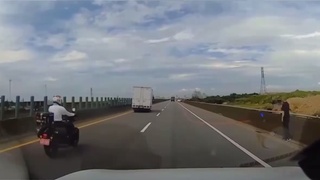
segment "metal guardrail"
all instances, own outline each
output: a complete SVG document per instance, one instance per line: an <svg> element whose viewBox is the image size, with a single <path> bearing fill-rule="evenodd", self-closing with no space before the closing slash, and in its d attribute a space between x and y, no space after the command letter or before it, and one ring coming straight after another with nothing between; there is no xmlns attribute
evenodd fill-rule
<svg viewBox="0 0 320 180"><path fill-rule="evenodd" d="M5 97L6 96L1 96L0 107L0 120L15 119L23 117L32 117L36 111L47 111L50 104L48 102L48 98L46 95L43 99L43 101L34 101L34 96L31 96L29 102L20 102L20 96L16 96L16 101L14 102L15 106L15 109L11 111L6 109L5 102L6 104ZM126 105L131 105L132 99L130 98L121 98L99 97L93 98L93 96L89 102L89 97L85 97L85 99L83 102L83 97L79 97L78 101L75 100L75 96L71 98L71 102L67 102L67 97L63 97L63 104L66 109L77 108L78 110L95 109L110 107L114 107ZM20 107L25 105L29 106L28 110L21 109Z"/></svg>

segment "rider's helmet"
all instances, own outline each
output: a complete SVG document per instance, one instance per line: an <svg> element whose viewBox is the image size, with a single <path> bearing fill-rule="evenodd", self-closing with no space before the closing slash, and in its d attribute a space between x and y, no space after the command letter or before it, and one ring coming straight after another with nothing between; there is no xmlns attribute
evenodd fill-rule
<svg viewBox="0 0 320 180"><path fill-rule="evenodd" d="M57 95L55 96L54 96L52 100L53 100L53 103L58 103L56 104L62 105L62 100L61 96Z"/></svg>

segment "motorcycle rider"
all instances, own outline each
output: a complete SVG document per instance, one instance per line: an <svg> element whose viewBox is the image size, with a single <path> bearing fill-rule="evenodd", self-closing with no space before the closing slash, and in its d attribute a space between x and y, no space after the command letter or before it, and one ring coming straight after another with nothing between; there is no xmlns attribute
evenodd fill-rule
<svg viewBox="0 0 320 180"><path fill-rule="evenodd" d="M69 135L71 135L71 134L75 127L74 127L73 123L68 121L68 122L63 121L63 115L65 115L71 117L76 115L73 113L68 112L62 105L62 100L61 96L58 95L53 97L53 105L50 106L48 110L49 112L54 114L54 123L57 124L61 124L65 126Z"/></svg>

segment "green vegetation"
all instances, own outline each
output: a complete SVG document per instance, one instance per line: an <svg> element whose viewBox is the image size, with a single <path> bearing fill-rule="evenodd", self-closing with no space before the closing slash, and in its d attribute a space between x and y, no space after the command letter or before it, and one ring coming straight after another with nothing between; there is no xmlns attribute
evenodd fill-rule
<svg viewBox="0 0 320 180"><path fill-rule="evenodd" d="M223 96L209 96L205 98L200 98L195 96L191 99L209 103L224 104L237 105L245 107L256 108L268 109L272 109L272 105L275 101L279 100L283 100L295 97L298 97L303 98L311 96L320 95L320 91L305 91L298 90L291 92L275 93L271 93L263 95L259 95L258 93L244 94L239 94L233 93L229 95Z"/></svg>

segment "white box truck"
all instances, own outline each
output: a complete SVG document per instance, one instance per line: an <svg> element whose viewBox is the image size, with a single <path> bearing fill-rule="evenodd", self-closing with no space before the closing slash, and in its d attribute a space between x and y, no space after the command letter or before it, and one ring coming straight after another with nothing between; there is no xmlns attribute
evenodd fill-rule
<svg viewBox="0 0 320 180"><path fill-rule="evenodd" d="M153 89L150 87L142 87L134 86L133 89L132 107L132 109L135 111L133 112L142 111L151 111L153 98Z"/></svg>

